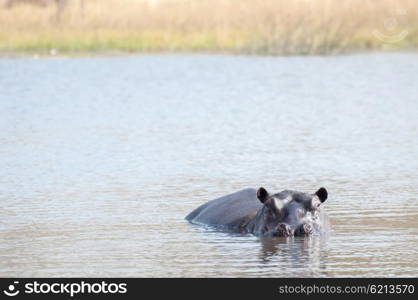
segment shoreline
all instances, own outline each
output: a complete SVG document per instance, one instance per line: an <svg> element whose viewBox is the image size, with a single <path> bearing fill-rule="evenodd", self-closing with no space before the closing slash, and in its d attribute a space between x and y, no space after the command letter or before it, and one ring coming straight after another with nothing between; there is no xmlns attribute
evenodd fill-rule
<svg viewBox="0 0 418 300"><path fill-rule="evenodd" d="M205 55L212 56L234 56L238 57L242 56L249 57L335 57L357 55L390 54L418 54L418 49L414 48L407 48L403 49L358 49L347 51L343 51L336 53L323 53L325 54L311 53L303 54L295 52L296 53L277 54L259 53L224 51L198 51L188 50L170 51L134 51L112 50L84 51L60 51L52 48L50 51L31 51L9 50L0 50L0 59L52 59L57 58L61 59L84 58L116 58L142 56L184 56L182 55L193 56Z"/></svg>

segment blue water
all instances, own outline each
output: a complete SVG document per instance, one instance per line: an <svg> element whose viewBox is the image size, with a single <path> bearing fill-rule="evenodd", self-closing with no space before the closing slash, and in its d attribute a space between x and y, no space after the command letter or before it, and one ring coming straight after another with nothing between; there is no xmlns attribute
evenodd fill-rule
<svg viewBox="0 0 418 300"><path fill-rule="evenodd" d="M101 276L174 277L381 276L417 276L418 210L418 54L403 53L320 57L275 57L188 55L152 55L108 58L0 59L0 233L0 276ZM251 236L230 235L190 225L182 218L203 202L246 188L264 186L275 193L288 188L312 193L324 185L330 192L325 208L330 218L333 232L328 237L261 239Z"/></svg>

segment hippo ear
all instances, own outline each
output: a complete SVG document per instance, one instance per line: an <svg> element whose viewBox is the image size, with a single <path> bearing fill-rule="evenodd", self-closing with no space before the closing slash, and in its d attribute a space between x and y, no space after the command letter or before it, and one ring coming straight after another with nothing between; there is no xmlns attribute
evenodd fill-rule
<svg viewBox="0 0 418 300"><path fill-rule="evenodd" d="M261 187L260 187L257 192L257 198L263 203L268 199L269 195L269 194L266 190L265 188Z"/></svg>
<svg viewBox="0 0 418 300"><path fill-rule="evenodd" d="M323 187L322 187L316 191L315 195L317 195L319 199L322 203L327 199L328 195L328 194L327 190Z"/></svg>

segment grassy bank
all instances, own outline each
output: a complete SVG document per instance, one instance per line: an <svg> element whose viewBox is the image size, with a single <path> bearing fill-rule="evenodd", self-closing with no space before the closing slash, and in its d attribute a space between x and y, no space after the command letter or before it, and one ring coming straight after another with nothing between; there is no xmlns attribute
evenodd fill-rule
<svg viewBox="0 0 418 300"><path fill-rule="evenodd" d="M196 51L268 54L331 54L352 51L377 50L409 50L418 48L418 1L413 0L217 0L68 0L68 6L59 12L53 3L43 7L26 4L15 5L10 8L0 8L0 52L29 52L47 53L51 52L78 53L88 53L100 51L146 52L167 51Z"/></svg>

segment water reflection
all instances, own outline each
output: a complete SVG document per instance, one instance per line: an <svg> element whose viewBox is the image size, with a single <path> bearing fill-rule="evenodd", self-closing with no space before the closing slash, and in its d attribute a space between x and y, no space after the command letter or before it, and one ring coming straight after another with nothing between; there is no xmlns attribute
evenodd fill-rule
<svg viewBox="0 0 418 300"><path fill-rule="evenodd" d="M285 271L301 268L304 269L304 268L313 270L315 269L325 271L327 264L327 255L326 246L327 238L323 236L312 236L310 237L296 237L286 238L282 237L278 238L260 238L261 246L259 258L263 264L280 265L286 265L286 269L282 270Z"/></svg>

